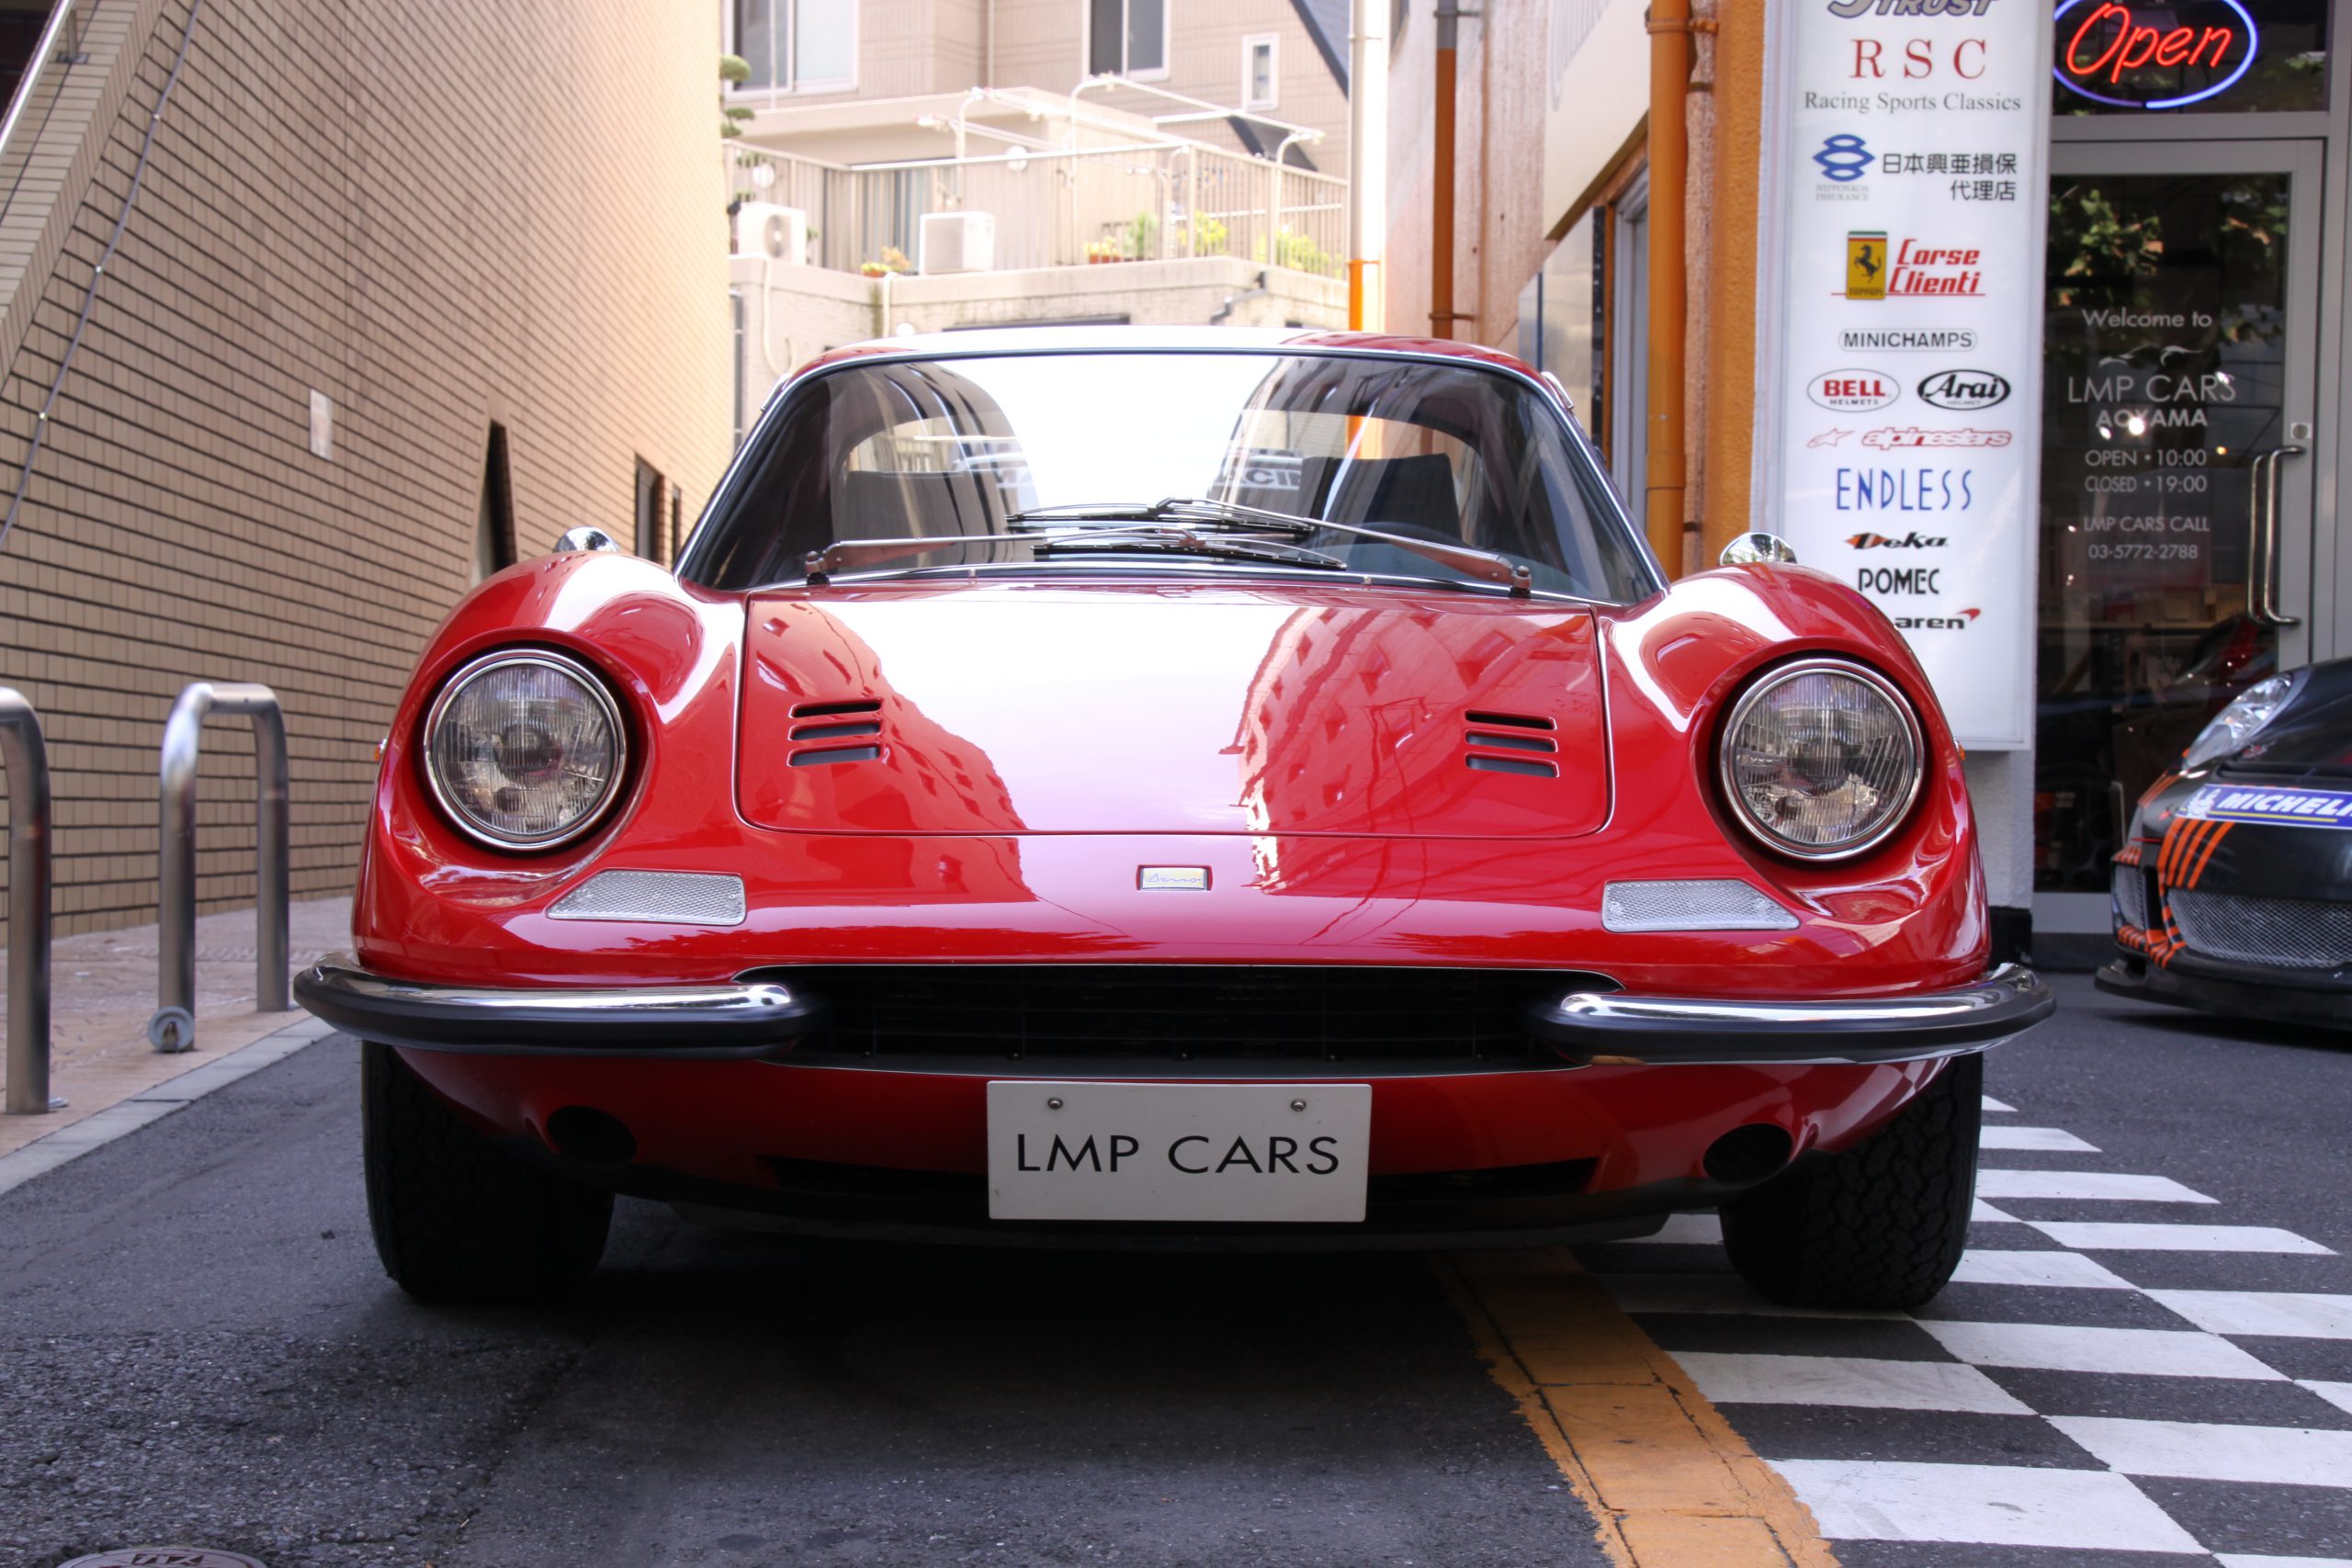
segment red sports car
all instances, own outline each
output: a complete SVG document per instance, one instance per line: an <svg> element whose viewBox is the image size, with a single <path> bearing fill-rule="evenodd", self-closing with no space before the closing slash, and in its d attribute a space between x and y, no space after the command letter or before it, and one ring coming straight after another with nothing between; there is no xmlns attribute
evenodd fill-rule
<svg viewBox="0 0 2352 1568"><path fill-rule="evenodd" d="M1719 1208L1733 1260L1784 1302L1901 1306L1930 1297L1956 1267L1971 1208L1984 1050L2047 1015L2051 998L2030 973L1989 966L1986 903L1960 757L1921 671L1885 617L1829 576L1767 559L1666 582L1553 384L1506 356L1458 344L1333 333L1080 330L905 338L831 353L778 390L672 570L587 533L476 588L429 643L387 739L356 898L355 953L301 977L304 1005L365 1043L365 1171L377 1245L393 1280L431 1300L511 1298L576 1280L600 1256L615 1192L666 1201L696 1219L854 1235L1196 1247L1519 1243L1645 1235L1672 1211Z"/></svg>

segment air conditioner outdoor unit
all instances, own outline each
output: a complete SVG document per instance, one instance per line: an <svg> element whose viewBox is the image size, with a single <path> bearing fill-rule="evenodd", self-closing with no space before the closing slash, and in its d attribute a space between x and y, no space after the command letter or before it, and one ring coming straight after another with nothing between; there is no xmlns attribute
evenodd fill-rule
<svg viewBox="0 0 2352 1568"><path fill-rule="evenodd" d="M800 209L765 203L746 202L738 209L735 254L742 256L764 256L773 261L796 265L808 264L808 222L806 213Z"/></svg>
<svg viewBox="0 0 2352 1568"><path fill-rule="evenodd" d="M925 214L921 218L919 239L919 269L925 275L986 272L993 270L994 215L982 211L961 210Z"/></svg>

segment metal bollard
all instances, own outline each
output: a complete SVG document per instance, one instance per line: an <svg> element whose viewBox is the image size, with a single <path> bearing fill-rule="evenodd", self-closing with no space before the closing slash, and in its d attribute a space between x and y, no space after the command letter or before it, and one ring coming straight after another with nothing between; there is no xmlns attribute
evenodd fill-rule
<svg viewBox="0 0 2352 1568"><path fill-rule="evenodd" d="M196 795L201 727L211 713L251 715L255 731L257 805L256 990L259 1011L288 1011L288 766L282 709L271 690L257 683L198 682L186 686L167 717L160 764L161 840L159 850L160 918L159 1008L148 1025L149 1041L161 1053L193 1050L195 1040Z"/></svg>
<svg viewBox="0 0 2352 1568"><path fill-rule="evenodd" d="M37 713L18 692L0 687L0 760L4 760L10 808L8 917L7 1089L6 1110L10 1114L41 1114L65 1103L51 1098L51 803L45 741Z"/></svg>

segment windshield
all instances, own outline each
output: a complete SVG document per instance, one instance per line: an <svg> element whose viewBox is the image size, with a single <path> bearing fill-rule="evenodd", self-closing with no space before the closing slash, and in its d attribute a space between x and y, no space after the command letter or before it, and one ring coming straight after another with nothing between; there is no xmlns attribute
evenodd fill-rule
<svg viewBox="0 0 2352 1568"><path fill-rule="evenodd" d="M1378 357L1228 351L1007 355L854 365L800 384L753 437L753 446L680 564L681 577L717 589L737 591L802 580L808 553L854 540L937 539L939 545L861 559L845 576L1009 563L1066 570L1072 556L1003 534L1025 513L1117 516L1169 497L1186 497L1489 551L1527 566L1535 591L1624 603L1648 592L1648 575L1598 478L1541 394L1512 378L1474 367ZM1474 570L1336 528L1287 536L1355 573L1469 583ZM1236 555L1204 555L1188 568L1243 573L1282 569ZM1077 562L1098 570L1119 551L1109 539ZM1167 555L1137 553L1136 565L1166 567Z"/></svg>

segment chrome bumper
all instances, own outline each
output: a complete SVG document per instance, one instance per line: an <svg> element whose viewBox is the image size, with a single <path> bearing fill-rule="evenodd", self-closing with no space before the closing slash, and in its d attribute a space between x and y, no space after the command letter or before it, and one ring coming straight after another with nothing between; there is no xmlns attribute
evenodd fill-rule
<svg viewBox="0 0 2352 1568"><path fill-rule="evenodd" d="M591 988L541 987L475 988L408 982L373 975L339 956L307 968L294 981L300 1005L339 1030L368 1040L416 1048L476 1054L649 1056L676 1059L723 1059L767 1055L820 1024L823 1002L772 982Z"/></svg>
<svg viewBox="0 0 2352 1568"><path fill-rule="evenodd" d="M386 978L339 957L311 966L295 979L294 995L305 1009L346 1033L399 1046L473 1054L725 1059L772 1055L825 1025L825 999L775 981L594 988L450 987ZM1570 1065L1834 1065L1929 1060L1988 1048L2043 1020L2055 1007L2049 988L2027 969L2003 964L1971 987L1900 997L1800 1002L1670 998L1591 991L1566 994L1528 1010L1530 1031Z"/></svg>
<svg viewBox="0 0 2352 1568"><path fill-rule="evenodd" d="M1967 987L1895 997L1815 1001L1755 1001L1645 997L1606 992L1577 992L1534 1010L1530 1018L1535 1033L1570 1060L1590 1065L1853 1065L1928 1060L1990 1048L2049 1017L2056 1003L2050 990L2030 970L2004 964Z"/></svg>

